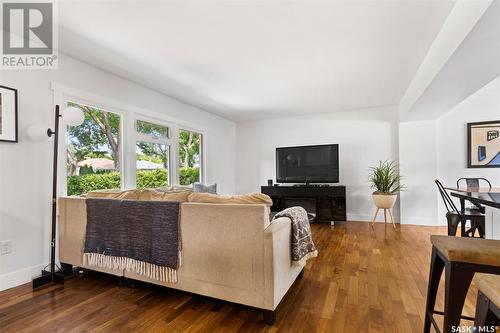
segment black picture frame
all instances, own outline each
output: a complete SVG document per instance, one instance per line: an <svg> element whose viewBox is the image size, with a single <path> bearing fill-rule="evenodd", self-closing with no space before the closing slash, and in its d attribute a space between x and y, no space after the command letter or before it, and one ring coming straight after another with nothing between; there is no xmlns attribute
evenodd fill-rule
<svg viewBox="0 0 500 333"><path fill-rule="evenodd" d="M10 87L0 85L0 88L3 89L8 90L12 90L14 93L14 126L15 126L14 130L15 132L14 139L1 139L0 137L0 142L17 143L18 143L18 90Z"/></svg>
<svg viewBox="0 0 500 333"><path fill-rule="evenodd" d="M472 128L475 126L499 124L500 120L495 120L491 121L475 122L467 123L467 168L500 168L500 165L476 165L472 163L472 137L471 139ZM498 139L500 140L500 136Z"/></svg>

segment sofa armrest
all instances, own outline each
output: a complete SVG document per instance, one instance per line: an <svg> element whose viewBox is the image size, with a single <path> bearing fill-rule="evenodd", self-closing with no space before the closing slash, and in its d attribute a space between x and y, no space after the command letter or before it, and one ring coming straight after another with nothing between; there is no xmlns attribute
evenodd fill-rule
<svg viewBox="0 0 500 333"><path fill-rule="evenodd" d="M59 252L59 261L77 266L83 266L83 252L85 239L86 225L86 207L85 198L75 197L61 197L59 200L58 240Z"/></svg>
<svg viewBox="0 0 500 333"><path fill-rule="evenodd" d="M304 266L292 264L291 249L291 219L284 217L275 220L264 230L265 246L265 261L266 265L265 272L266 289L273 290L272 300L268 304L268 309L273 310L277 307L279 303L293 283L302 270Z"/></svg>
<svg viewBox="0 0 500 333"><path fill-rule="evenodd" d="M267 239L271 239L276 236L277 233L281 232L282 229L290 229L290 233L291 231L291 222L289 218L285 217L281 217L271 222L273 223L271 223L264 231L266 240Z"/></svg>

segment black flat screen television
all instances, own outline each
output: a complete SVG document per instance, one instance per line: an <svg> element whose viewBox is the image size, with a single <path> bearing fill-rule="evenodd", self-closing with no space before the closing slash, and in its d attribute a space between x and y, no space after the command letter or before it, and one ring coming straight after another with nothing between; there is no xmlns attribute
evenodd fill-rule
<svg viewBox="0 0 500 333"><path fill-rule="evenodd" d="M320 145L276 148L276 181L279 183L335 183L339 182L339 151L338 144L329 144L327 145Z"/></svg>

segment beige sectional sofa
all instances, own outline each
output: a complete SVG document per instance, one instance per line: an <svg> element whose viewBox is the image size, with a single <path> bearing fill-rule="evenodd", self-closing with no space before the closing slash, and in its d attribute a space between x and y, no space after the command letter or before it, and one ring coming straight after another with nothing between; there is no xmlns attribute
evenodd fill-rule
<svg viewBox="0 0 500 333"><path fill-rule="evenodd" d="M280 218L270 223L269 218L269 208L264 204L231 204L183 202L181 206L182 256L182 265L178 271L178 284L170 284L154 281L127 271L117 270L106 270L85 266L82 261L86 226L86 198L64 197L59 199L59 256L60 262L161 285L206 296L263 309L266 322L274 322L274 311L304 267L292 265L290 252L291 230L291 221L287 218Z"/></svg>

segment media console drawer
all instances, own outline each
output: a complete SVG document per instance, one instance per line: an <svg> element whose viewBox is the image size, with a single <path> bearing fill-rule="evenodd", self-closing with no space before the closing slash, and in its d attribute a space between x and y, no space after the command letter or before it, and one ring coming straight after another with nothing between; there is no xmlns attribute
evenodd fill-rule
<svg viewBox="0 0 500 333"><path fill-rule="evenodd" d="M292 206L301 206L309 212L316 215L314 222L346 221L346 201L345 186L261 186L261 192L270 196L273 201L272 211L279 211Z"/></svg>

